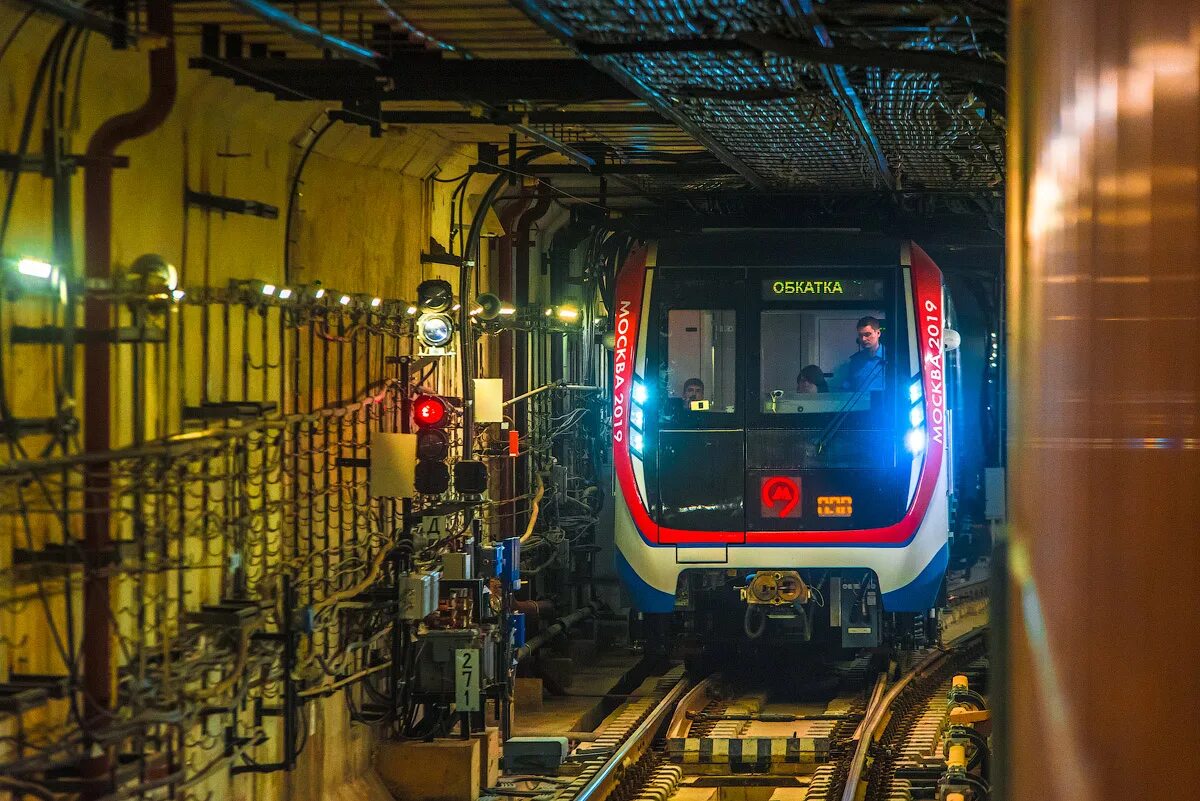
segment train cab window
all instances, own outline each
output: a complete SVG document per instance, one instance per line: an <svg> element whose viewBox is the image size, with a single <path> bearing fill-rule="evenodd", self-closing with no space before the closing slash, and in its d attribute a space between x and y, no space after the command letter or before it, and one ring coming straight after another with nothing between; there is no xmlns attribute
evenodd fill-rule
<svg viewBox="0 0 1200 801"><path fill-rule="evenodd" d="M882 408L888 348L886 315L879 309L830 308L826 309L772 309L761 312L760 405L762 414L850 414Z"/></svg>
<svg viewBox="0 0 1200 801"><path fill-rule="evenodd" d="M695 421L711 413L734 413L736 402L736 312L732 310L692 309L670 309L667 315L660 381L665 401L660 407L664 423L681 423L689 420Z"/></svg>

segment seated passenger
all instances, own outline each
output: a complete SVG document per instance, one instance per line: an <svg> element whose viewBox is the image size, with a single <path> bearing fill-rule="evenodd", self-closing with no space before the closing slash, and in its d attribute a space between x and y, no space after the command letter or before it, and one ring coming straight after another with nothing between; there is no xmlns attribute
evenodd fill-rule
<svg viewBox="0 0 1200 801"><path fill-rule="evenodd" d="M801 370L796 379L796 391L800 394L811 394L828 392L828 385L819 365L808 365Z"/></svg>
<svg viewBox="0 0 1200 801"><path fill-rule="evenodd" d="M855 392L862 390L882 391L884 387L884 366L886 362L886 351L880 340L881 322L873 316L866 316L857 321L857 342L860 349L848 358L835 373L834 385L836 389Z"/></svg>

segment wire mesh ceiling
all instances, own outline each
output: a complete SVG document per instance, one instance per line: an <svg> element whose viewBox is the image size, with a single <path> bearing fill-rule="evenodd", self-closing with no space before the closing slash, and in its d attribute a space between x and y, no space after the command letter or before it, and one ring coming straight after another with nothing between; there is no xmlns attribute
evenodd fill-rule
<svg viewBox="0 0 1200 801"><path fill-rule="evenodd" d="M1002 2L869 2L838 0L814 4L805 0L544 0L538 4L560 31L592 48L594 64L629 75L770 185L789 188L856 188L984 190L999 187L1004 175L1004 89L957 77L953 64L1003 66L1005 9ZM837 53L886 51L951 56L941 72L864 65L836 65ZM832 55L821 63L754 46L754 34L825 48Z"/></svg>

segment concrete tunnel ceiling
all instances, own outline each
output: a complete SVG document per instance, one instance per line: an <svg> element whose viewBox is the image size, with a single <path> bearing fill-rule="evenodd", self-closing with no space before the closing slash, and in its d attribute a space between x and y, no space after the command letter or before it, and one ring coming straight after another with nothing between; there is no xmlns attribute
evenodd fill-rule
<svg viewBox="0 0 1200 801"><path fill-rule="evenodd" d="M878 217L880 197L910 216L982 220L993 233L1001 228L1005 117L1005 3L994 0L922 3L786 0L692 2L521 0L480 0L467 4L360 1L274 4L324 34L339 37L373 54L365 59L337 57L286 35L244 10L223 3L188 2L177 5L178 30L201 40L203 52L191 64L289 101L312 99L342 103L341 119L366 125L431 125L450 140L496 143L502 155L512 134L524 145L548 142L560 152L530 168L567 192L564 202L602 199L611 208L663 210L702 220L724 216L775 224L813 210L762 199L822 194L822 215Z"/></svg>

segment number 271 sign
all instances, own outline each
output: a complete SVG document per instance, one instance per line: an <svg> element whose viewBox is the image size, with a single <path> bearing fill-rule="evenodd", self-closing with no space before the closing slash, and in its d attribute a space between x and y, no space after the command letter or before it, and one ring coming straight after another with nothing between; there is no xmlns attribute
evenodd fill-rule
<svg viewBox="0 0 1200 801"><path fill-rule="evenodd" d="M480 649L455 649L455 703L458 712L480 712Z"/></svg>

